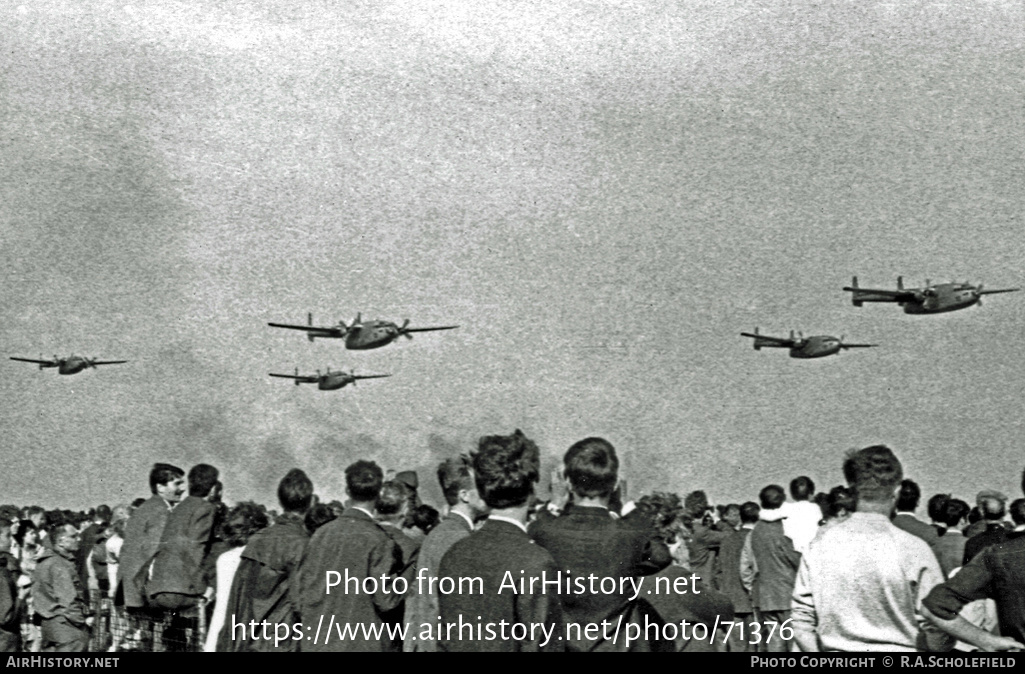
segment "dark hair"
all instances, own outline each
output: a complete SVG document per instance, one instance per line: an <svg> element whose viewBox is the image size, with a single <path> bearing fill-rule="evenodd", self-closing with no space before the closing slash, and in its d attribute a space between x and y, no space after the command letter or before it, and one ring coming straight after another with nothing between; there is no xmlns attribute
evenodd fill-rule
<svg viewBox="0 0 1025 674"><path fill-rule="evenodd" d="M949 527L955 527L967 516L971 509L967 502L959 499L948 499L944 505L944 510L936 520L942 522Z"/></svg>
<svg viewBox="0 0 1025 674"><path fill-rule="evenodd" d="M905 479L901 481L896 504L896 511L914 511L918 506L922 495L917 483L909 479Z"/></svg>
<svg viewBox="0 0 1025 674"><path fill-rule="evenodd" d="M29 530L37 531L37 528L33 522L29 519L24 519L19 521L17 532L14 535L14 539L19 547L23 545L25 536Z"/></svg>
<svg viewBox="0 0 1025 674"><path fill-rule="evenodd" d="M855 512L856 508L856 496L853 490L847 487L841 485L831 489L827 496L823 513L825 518L830 519L838 517L842 511L849 513Z"/></svg>
<svg viewBox="0 0 1025 674"><path fill-rule="evenodd" d="M969 511L968 518L969 524L974 524L982 519L982 514L977 506L972 506Z"/></svg>
<svg viewBox="0 0 1025 674"><path fill-rule="evenodd" d="M485 436L480 438L477 451L473 456L473 467L476 486L483 500L491 508L500 509L525 505L534 491L534 485L539 479L540 467L539 448L518 429L510 436Z"/></svg>
<svg viewBox="0 0 1025 674"><path fill-rule="evenodd" d="M146 502L147 498L140 497L135 499L131 502L131 506L133 509L137 508Z"/></svg>
<svg viewBox="0 0 1025 674"><path fill-rule="evenodd" d="M157 485L164 485L176 479L184 477L185 473L182 469L170 464L162 463L155 463L150 471L149 482L152 493L157 494Z"/></svg>
<svg viewBox="0 0 1025 674"><path fill-rule="evenodd" d="M1010 503L1009 510L1012 521L1018 526L1025 525L1025 499L1016 499Z"/></svg>
<svg viewBox="0 0 1025 674"><path fill-rule="evenodd" d="M409 502L412 491L407 485L402 482L395 480L391 480L382 485L378 496L375 503L375 510L377 514L386 517L398 514L402 509L403 505Z"/></svg>
<svg viewBox="0 0 1025 674"><path fill-rule="evenodd" d="M457 505L459 501L459 492L463 490L471 490L475 489L470 463L470 458L466 456L447 459L440 463L437 470L437 477L446 501L449 506Z"/></svg>
<svg viewBox="0 0 1025 674"><path fill-rule="evenodd" d="M795 501L809 500L815 492L815 484L808 476L799 476L791 481L789 486L790 494Z"/></svg>
<svg viewBox="0 0 1025 674"><path fill-rule="evenodd" d="M278 502L286 512L293 512L300 513L308 510L312 501L315 486L305 472L298 468L292 468L279 482L277 493Z"/></svg>
<svg viewBox="0 0 1025 674"><path fill-rule="evenodd" d="M378 496L383 482L383 470L373 461L359 460L345 468L346 483L349 496L356 502L375 502Z"/></svg>
<svg viewBox="0 0 1025 674"><path fill-rule="evenodd" d="M843 465L843 472L849 486L853 487L858 500L877 503L887 502L892 498L894 490L903 478L903 469L899 460L889 448L883 445L875 445L858 450L847 457Z"/></svg>
<svg viewBox="0 0 1025 674"><path fill-rule="evenodd" d="M696 490L687 495L684 500L684 506L687 515L694 519L702 519L709 506L707 497L704 491L700 490Z"/></svg>
<svg viewBox="0 0 1025 674"><path fill-rule="evenodd" d="M617 482L619 463L614 447L605 439L596 437L588 437L573 444L564 455L565 474L575 492L581 497L590 498L606 497L612 494Z"/></svg>
<svg viewBox="0 0 1025 674"><path fill-rule="evenodd" d="M269 522L267 515L262 507L253 502L240 502L230 510L222 526L222 533L224 541L234 548L246 545L250 537L259 530L267 527Z"/></svg>
<svg viewBox="0 0 1025 674"><path fill-rule="evenodd" d="M440 521L440 515L438 510L427 504L422 504L413 511L412 523L415 527L421 530L425 534L429 534Z"/></svg>
<svg viewBox="0 0 1025 674"><path fill-rule="evenodd" d="M105 522L109 522L111 518L112 514L110 506L105 504L102 504L96 508L94 516L95 518Z"/></svg>
<svg viewBox="0 0 1025 674"><path fill-rule="evenodd" d="M331 521L335 520L337 516L334 510L329 504L319 503L307 511L304 520L304 524L308 532L311 534L324 525Z"/></svg>
<svg viewBox="0 0 1025 674"><path fill-rule="evenodd" d="M188 474L188 487L189 495L200 498L204 498L208 496L213 488L218 483L219 472L217 468L208 464L197 464L191 468Z"/></svg>
<svg viewBox="0 0 1025 674"><path fill-rule="evenodd" d="M780 508L786 500L786 494L783 488L779 485L772 484L765 487L760 491L759 496L762 509L773 510Z"/></svg>
<svg viewBox="0 0 1025 674"><path fill-rule="evenodd" d="M742 523L753 524L758 521L761 508L758 504L752 501L744 502L740 507L740 515Z"/></svg>
<svg viewBox="0 0 1025 674"><path fill-rule="evenodd" d="M664 492L655 492L644 496L635 502L636 510L650 523L659 539L668 545L675 543L680 530L687 518L688 514L677 494Z"/></svg>
<svg viewBox="0 0 1025 674"><path fill-rule="evenodd" d="M984 497L978 500L979 509L983 519L990 520L999 520L1003 518L1006 513L1004 501L994 497Z"/></svg>
<svg viewBox="0 0 1025 674"><path fill-rule="evenodd" d="M946 511L947 504L952 498L950 494L935 494L927 501L927 513L931 520L935 522L942 522Z"/></svg>

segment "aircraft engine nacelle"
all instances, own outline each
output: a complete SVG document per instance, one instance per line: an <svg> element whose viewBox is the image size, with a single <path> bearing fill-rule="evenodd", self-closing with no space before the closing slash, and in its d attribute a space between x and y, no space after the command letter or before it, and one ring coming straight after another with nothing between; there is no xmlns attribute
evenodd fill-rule
<svg viewBox="0 0 1025 674"><path fill-rule="evenodd" d="M863 301L859 299L856 298L856 296L852 296L852 302L853 306L858 307L862 307L863 305Z"/></svg>

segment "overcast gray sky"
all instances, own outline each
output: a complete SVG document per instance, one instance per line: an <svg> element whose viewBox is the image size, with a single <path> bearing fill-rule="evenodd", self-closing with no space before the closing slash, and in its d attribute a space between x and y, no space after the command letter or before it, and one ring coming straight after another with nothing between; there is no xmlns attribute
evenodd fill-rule
<svg viewBox="0 0 1025 674"><path fill-rule="evenodd" d="M540 444L548 465L578 438L603 434L620 450L632 491L705 489L715 503L753 498L760 487L807 473L824 489L840 483L843 451L879 442L891 445L927 495L942 489L967 498L990 486L1020 496L1025 295L992 296L984 306L941 316L905 316L895 305L852 306L843 288L856 273L864 287L966 279L993 288L1025 284L1024 16L1019 2L586 1L402 0L394 2L37 1L0 5L0 224L0 339L8 356L86 355L132 362L67 377L6 360L0 384L0 501L78 508L146 495L149 464L211 462L226 471L227 498L273 502L276 482L294 464L310 472L322 498L343 498L342 468L356 458L372 458L388 469L418 468L426 484L438 459L472 447L477 436L522 429ZM355 317L462 326L363 353L266 326L266 322L304 322L308 311L323 325ZM758 326L766 333L830 334L882 346L814 361L794 361L778 350L755 351L741 333ZM330 393L269 378L266 373L329 367L395 376Z"/></svg>

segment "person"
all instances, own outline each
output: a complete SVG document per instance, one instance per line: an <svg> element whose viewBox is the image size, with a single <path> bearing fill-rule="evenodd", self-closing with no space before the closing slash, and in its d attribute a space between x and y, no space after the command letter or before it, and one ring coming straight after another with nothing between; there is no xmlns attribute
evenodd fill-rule
<svg viewBox="0 0 1025 674"><path fill-rule="evenodd" d="M386 630L383 616L402 602L409 582L399 547L374 519L373 509L383 484L383 471L375 462L360 460L345 468L346 492L350 499L349 506L337 519L324 525L312 536L298 565L296 602L303 627L313 630L322 620L324 625L337 624L339 632L323 639L300 642L302 651L356 651L379 652L391 647L393 636ZM347 639L340 635L344 625L361 625L367 630ZM331 573L338 575L339 587L328 594L327 583ZM394 581L401 576L407 582L406 587ZM368 578L374 578L373 586L363 583ZM361 591L352 591L357 584Z"/></svg>
<svg viewBox="0 0 1025 674"><path fill-rule="evenodd" d="M11 653L20 651L22 639L21 631L22 603L19 596L17 580L20 573L18 562L9 551L12 546L12 539L11 535L12 523L8 521L0 521L0 652Z"/></svg>
<svg viewBox="0 0 1025 674"><path fill-rule="evenodd" d="M32 590L35 610L41 619L42 652L84 652L88 645L92 621L91 612L85 598L81 579L77 571L75 554L79 546L79 532L73 524L63 524L52 527L48 537L52 547L42 550L34 573Z"/></svg>
<svg viewBox="0 0 1025 674"><path fill-rule="evenodd" d="M218 557L215 564L216 572L216 589L214 609L204 645L204 652L214 652L221 635L227 614L234 576L241 562L241 555L252 535L268 526L268 517L259 506L251 502L241 502L230 510L222 525L224 539L230 548Z"/></svg>
<svg viewBox="0 0 1025 674"><path fill-rule="evenodd" d="M436 578L442 557L457 542L470 535L476 521L487 514L487 508L476 488L470 458L465 456L443 460L437 468L437 477L448 508L448 515L433 529L428 533L421 546L416 566L417 591L408 593L406 600L406 622L412 626L436 620L439 614ZM403 652L435 652L437 648L436 634L418 634L417 630L412 629L407 632L403 645Z"/></svg>
<svg viewBox="0 0 1025 674"><path fill-rule="evenodd" d="M896 505L896 513L892 520L894 526L920 538L932 547L939 538L937 530L933 527L918 519L914 513L920 503L921 493L918 484L909 479L904 479L901 483Z"/></svg>
<svg viewBox="0 0 1025 674"><path fill-rule="evenodd" d="M411 517L412 529L416 534L409 534L415 539L419 538L421 544L423 540L430 531L439 524L441 518L438 510L432 506L427 504L420 504L413 512ZM404 529L408 534L409 529Z"/></svg>
<svg viewBox="0 0 1025 674"><path fill-rule="evenodd" d="M384 483L375 504L375 517L389 537L395 542L401 553L401 564L403 568L415 566L421 543L404 532L403 526L413 501L414 493L406 483L396 479ZM396 608L383 613L382 617L385 622L396 626L404 624L405 602L401 602ZM386 647L387 651L399 653L402 649L402 638L397 636Z"/></svg>
<svg viewBox="0 0 1025 674"><path fill-rule="evenodd" d="M799 553L803 552L817 533L819 522L822 518L822 510L813 500L815 493L815 485L811 478L804 476L800 476L790 481L789 490L793 501L785 503L782 507L783 511L782 523L784 535L790 538L795 550Z"/></svg>
<svg viewBox="0 0 1025 674"><path fill-rule="evenodd" d="M783 628L790 622L791 600L797 568L801 555L794 547L792 539L785 535L783 528L785 493L781 486L773 484L763 488L759 494L760 504L759 520L748 537L741 552L740 575L743 585L752 596L752 604L759 617L761 639L755 639L760 652L774 653L787 651L790 641Z"/></svg>
<svg viewBox="0 0 1025 674"><path fill-rule="evenodd" d="M276 496L283 511L270 526L255 532L239 555L240 560L232 581L228 598L226 615L231 616L231 629L222 630L216 641L216 651L253 652L294 652L299 650L299 644L291 639L277 642L260 638L253 639L236 632L233 625L252 621L292 625L299 621L298 608L296 604L296 573L310 538L305 521L314 499L314 485L306 473L294 467L279 482Z"/></svg>
<svg viewBox="0 0 1025 674"><path fill-rule="evenodd" d="M741 555L748 537L759 519L760 508L757 503L749 501L739 506L740 522L740 529L721 543L718 559L718 588L731 602L735 613L734 626L727 634L727 650L731 652L755 652L755 645L749 637L749 626L756 618L750 595L740 578L740 569Z"/></svg>
<svg viewBox="0 0 1025 674"><path fill-rule="evenodd" d="M852 490L842 485L839 485L830 490L823 502L822 510L824 518L816 537L821 533L823 529L828 528L847 520L856 509L856 497Z"/></svg>
<svg viewBox="0 0 1025 674"><path fill-rule="evenodd" d="M728 532L732 531L737 533L742 527L742 519L740 513L741 505L736 503L731 503L721 508L721 523L725 523L721 530Z"/></svg>
<svg viewBox="0 0 1025 674"><path fill-rule="evenodd" d="M939 516L938 522L943 526L944 533L932 547L946 579L950 578L954 570L962 566L967 539L961 534L970 507L964 500L949 498L944 503L944 511Z"/></svg>
<svg viewBox="0 0 1025 674"><path fill-rule="evenodd" d="M983 491L977 497L978 506L982 517L983 530L970 537L966 542L962 561L964 565L968 564L979 552L990 545L1002 542L1006 539L1008 531L1004 524L1006 496L998 492Z"/></svg>
<svg viewBox="0 0 1025 674"><path fill-rule="evenodd" d="M710 508L707 497L704 491L698 490L687 495L684 500L684 504L691 523L691 536L688 542L689 564L693 571L711 585L716 555L722 542L729 536L730 532L717 528L710 515Z"/></svg>
<svg viewBox="0 0 1025 674"><path fill-rule="evenodd" d="M304 525L308 533L311 535L322 526L338 518L334 510L328 505L320 502L309 509L304 517Z"/></svg>
<svg viewBox="0 0 1025 674"><path fill-rule="evenodd" d="M83 585L87 602L92 602L92 592L94 588L90 587L90 570L89 557L99 537L107 528L111 515L111 508L105 504L101 504L96 508L88 526L81 530L81 538L76 558L76 562ZM95 590L99 591L98 582Z"/></svg>
<svg viewBox="0 0 1025 674"><path fill-rule="evenodd" d="M1016 527L1003 541L983 548L971 561L944 583L933 588L925 598L923 612L932 623L954 637L986 651L1025 650L1025 500L1019 499L1012 503L1011 514ZM959 613L968 602L986 598L995 600L1001 636L997 636L970 624ZM1025 471L1020 485L1025 493Z"/></svg>
<svg viewBox="0 0 1025 674"><path fill-rule="evenodd" d="M657 620L659 636L651 642L652 650L679 652L709 652L717 650L719 635L714 633L715 626L731 623L735 620L734 607L728 596L714 589L710 584L694 575L689 568L689 555L685 542L688 533L685 526L686 511L676 494L655 492L637 499L632 514L645 520L649 528L670 553L673 563L653 574L642 578L638 594L640 607L650 606ZM641 615L642 631L653 623L650 617ZM707 638L699 639L695 627L702 624ZM721 544L720 559L732 540L733 535ZM677 628L688 623L689 630ZM668 587L686 591L666 591Z"/></svg>
<svg viewBox="0 0 1025 674"><path fill-rule="evenodd" d="M899 460L887 446L874 445L850 454L843 463L843 474L856 495L858 508L848 519L823 531L802 557L793 593L792 624L796 646L803 651L890 651L949 650L954 642L926 621L921 609L922 600L931 589L943 581L942 572L934 554L925 541L894 526L889 517L902 490L903 469Z"/></svg>
<svg viewBox="0 0 1025 674"><path fill-rule="evenodd" d="M945 535L947 528L945 521L946 506L953 497L949 494L944 494L940 493L932 496L927 503L927 513L931 521L931 526L936 529L937 535L941 537Z"/></svg>
<svg viewBox="0 0 1025 674"><path fill-rule="evenodd" d="M216 507L212 502L220 498L217 489L219 470L208 464L197 464L188 473L188 495L168 515L148 578L143 585L151 606L174 611L179 611L196 607L207 594L207 585L203 570L203 563L209 551L213 536Z"/></svg>
<svg viewBox="0 0 1025 674"><path fill-rule="evenodd" d="M119 595L114 602L122 604L132 613L136 613L147 606L143 585L151 563L160 545L161 538L169 513L180 501L185 489L185 474L183 470L170 464L156 463L151 470L149 480L152 496L134 511L126 524L119 565Z"/></svg>
<svg viewBox="0 0 1025 674"><path fill-rule="evenodd" d="M665 544L646 521L613 518L610 513L609 502L618 482L619 462L614 446L603 438L589 437L572 444L563 457L564 472L574 505L557 517L535 520L528 530L533 541L548 551L564 574L577 578L597 577L615 579L616 590L608 593L597 589L579 593L574 587L559 594L566 621L579 624L600 623L606 620L617 622L631 611L630 601L635 592L632 580L656 573L671 564L671 557ZM626 640L615 640L583 631L567 635L567 651L610 651L627 650ZM643 647L639 640L633 646Z"/></svg>
<svg viewBox="0 0 1025 674"><path fill-rule="evenodd" d="M559 594L531 587L530 579L555 578L558 568L551 554L541 546L532 544L525 525L530 504L540 473L540 457L537 445L517 429L511 436L482 436L472 462L476 487L490 511L489 517L477 532L453 544L441 559L438 575L439 588L447 582L457 587L461 579L481 579L472 591L439 592L438 650L503 652L563 650L564 643L556 638L555 632L563 626ZM491 625L496 634L496 639L477 639L475 625ZM538 627L514 636L511 628L500 628L503 620L507 626L516 623Z"/></svg>
<svg viewBox="0 0 1025 674"><path fill-rule="evenodd" d="M994 529L997 525L1004 526L1002 519L1006 513L1005 506L1009 498L999 491L986 489L979 492L976 497L976 504L969 513L969 526L962 531L963 535L969 539L988 530ZM989 517L985 516L988 512Z"/></svg>
<svg viewBox="0 0 1025 674"><path fill-rule="evenodd" d="M129 624L123 603L119 605L115 600L117 596L119 586L120 552L123 545L126 525L131 513L131 507L123 505L114 508L112 512L111 534L105 543L107 570L109 585L108 589L109 597L112 603L110 617L111 644L108 650L113 653L118 651L125 636L129 629Z"/></svg>

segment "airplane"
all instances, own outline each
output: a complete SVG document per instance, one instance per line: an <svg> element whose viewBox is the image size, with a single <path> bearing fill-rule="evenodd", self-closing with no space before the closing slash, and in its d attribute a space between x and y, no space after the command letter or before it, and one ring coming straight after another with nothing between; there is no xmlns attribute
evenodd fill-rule
<svg viewBox="0 0 1025 674"><path fill-rule="evenodd" d="M268 373L273 377L293 379L296 386L305 383L317 383L319 390L337 390L351 383L355 386L357 380L389 377L389 374L381 375L355 375L353 371L346 373L342 371L333 372L328 368L326 374L321 374L318 369L316 375L299 375L297 367L294 375Z"/></svg>
<svg viewBox="0 0 1025 674"><path fill-rule="evenodd" d="M761 335L756 327L754 333L741 333L742 336L754 338L754 349L759 351L762 347L789 348L791 358L807 359L823 357L839 353L842 349L875 347L875 344L849 344L843 343L843 336L839 339L831 336L812 336L805 338L801 332L795 338L795 333L791 329L789 338L780 338Z"/></svg>
<svg viewBox="0 0 1025 674"><path fill-rule="evenodd" d="M981 283L976 286L967 282L961 283L952 282L933 285L927 279L924 288L905 289L903 283L903 277L897 277L897 290L859 288L857 276L852 278L852 286L844 287L844 291L852 292L852 304L860 308L864 302L894 302L903 307L906 314L930 314L948 312L963 309L976 304L982 306L982 295L1013 292L1021 288L1011 288L992 290L984 290Z"/></svg>
<svg viewBox="0 0 1025 674"><path fill-rule="evenodd" d="M317 338L344 338L346 348L352 350L365 350L385 346L401 336L412 339L411 333L454 329L460 326L445 326L421 328L410 328L408 319L400 326L393 322L376 320L363 322L359 313L351 325L346 326L345 322L341 321L335 326L322 327L313 325L312 312L308 316L308 326L274 323L268 323L268 326L306 331L308 340L312 342Z"/></svg>
<svg viewBox="0 0 1025 674"><path fill-rule="evenodd" d="M10 357L11 360L24 362L37 363L40 370L47 368L58 368L58 373L62 375L70 375L75 374L89 368L94 368L99 365L120 364L128 362L124 360L108 361L99 361L73 355L66 358L59 358L55 355L53 360L33 359L14 357Z"/></svg>

